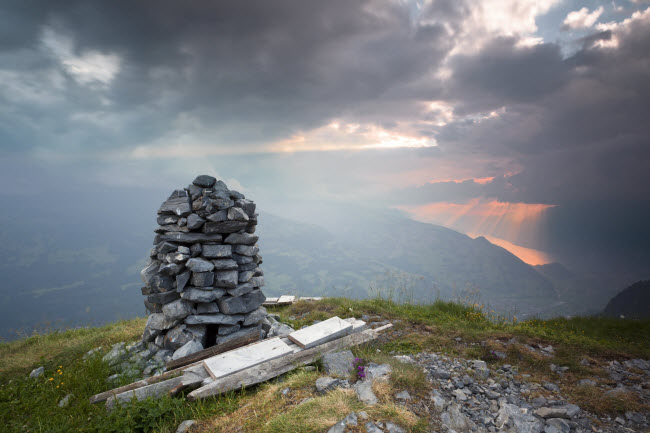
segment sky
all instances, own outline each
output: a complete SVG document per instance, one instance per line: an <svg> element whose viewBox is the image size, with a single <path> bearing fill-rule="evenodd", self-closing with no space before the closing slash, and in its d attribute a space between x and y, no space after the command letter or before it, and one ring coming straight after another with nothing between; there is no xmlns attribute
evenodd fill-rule
<svg viewBox="0 0 650 433"><path fill-rule="evenodd" d="M443 225L473 236L485 236L534 265L557 261L587 270L611 266L640 278L649 277L650 227L650 1L497 0L365 1L140 1L136 2L7 0L0 3L0 176L2 201L28 200L34 189L50 188L52 194L63 194L70 183L96 192L100 201L103 187L148 191L157 185L168 191L201 173L213 174L255 199L261 209L309 220L319 206L362 206L397 209L421 221Z"/></svg>

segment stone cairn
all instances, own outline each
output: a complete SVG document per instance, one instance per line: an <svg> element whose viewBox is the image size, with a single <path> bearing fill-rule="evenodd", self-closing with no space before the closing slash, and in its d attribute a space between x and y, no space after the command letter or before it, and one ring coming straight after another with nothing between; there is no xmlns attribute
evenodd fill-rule
<svg viewBox="0 0 650 433"><path fill-rule="evenodd" d="M175 190L158 210L156 234L148 263L141 273L144 285L141 293L147 297L144 303L149 315L142 339L144 343L155 343L155 348L173 352L172 360L258 330L261 338L265 336L261 326L266 323L266 309L260 305L266 300L260 288L264 285L263 271L258 267L262 262L257 244L258 236L254 234L257 222L256 205L239 192L228 189L225 183L207 175L200 175L187 188Z"/></svg>

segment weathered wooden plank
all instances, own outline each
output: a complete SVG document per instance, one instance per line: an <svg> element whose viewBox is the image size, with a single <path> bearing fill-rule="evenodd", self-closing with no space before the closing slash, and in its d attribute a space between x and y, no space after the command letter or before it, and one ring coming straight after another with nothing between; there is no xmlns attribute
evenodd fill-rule
<svg viewBox="0 0 650 433"><path fill-rule="evenodd" d="M254 366L259 364L294 352L294 349L277 337L224 353L204 360L203 364L207 371L214 380Z"/></svg>
<svg viewBox="0 0 650 433"><path fill-rule="evenodd" d="M310 348L345 335L349 333L354 328L352 324L336 316L308 327L291 333L287 337L298 345L303 348Z"/></svg>
<svg viewBox="0 0 650 433"><path fill-rule="evenodd" d="M167 369L169 370L191 364L225 352L248 345L259 340L259 328L253 328L250 332L241 336L221 344L207 348L184 357L169 361L166 365Z"/></svg>
<svg viewBox="0 0 650 433"><path fill-rule="evenodd" d="M306 349L281 357L215 380L200 388L189 393L186 398L191 401L212 396L235 389L260 383L271 379L298 367L313 362L324 354L367 342L377 338L380 332L391 327L391 323L376 329L370 329L334 340L312 348Z"/></svg>
<svg viewBox="0 0 650 433"><path fill-rule="evenodd" d="M118 394L113 395L106 400L106 409L111 410L118 402L122 403L129 402L134 399L140 401L149 397L158 398L169 393L171 391L182 384L182 377L180 376L160 382Z"/></svg>
<svg viewBox="0 0 650 433"><path fill-rule="evenodd" d="M182 370L174 370L168 371L158 376L154 376L129 384L103 392L89 398L91 404L92 404L107 400L111 396L129 391L167 380L174 377L179 376L183 374Z"/></svg>
<svg viewBox="0 0 650 433"><path fill-rule="evenodd" d="M277 297L273 297L269 298L266 298L262 305L265 306L269 306L276 305L279 298Z"/></svg>
<svg viewBox="0 0 650 433"><path fill-rule="evenodd" d="M296 297L292 295L283 295L278 298L277 305L285 305L292 304L295 300Z"/></svg>

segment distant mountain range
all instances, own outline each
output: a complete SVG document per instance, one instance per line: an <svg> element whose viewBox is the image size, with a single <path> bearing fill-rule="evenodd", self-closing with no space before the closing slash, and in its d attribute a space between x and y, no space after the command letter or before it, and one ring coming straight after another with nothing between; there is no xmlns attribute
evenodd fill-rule
<svg viewBox="0 0 650 433"><path fill-rule="evenodd" d="M646 318L650 317L650 280L637 282L626 288L610 300L602 313L607 316L619 317L623 316L627 318Z"/></svg>
<svg viewBox="0 0 650 433"><path fill-rule="evenodd" d="M473 239L450 229L414 221L395 211L382 211L348 207L336 211L318 213L317 224L295 221L262 212L258 228L267 296L286 294L344 296L362 298L381 294L399 300L430 302L438 297L480 303L489 308L521 317L529 315L555 315L575 312L581 286L573 286L574 276L559 265L533 268L512 254L482 238ZM155 211L161 197L136 195L132 197L111 197L99 202L96 197L48 196L36 201L20 201L20 207L0 217L0 337L13 338L16 330L29 331L34 328L93 325L144 314L139 275L154 236ZM118 203L130 212L126 215L110 203Z"/></svg>

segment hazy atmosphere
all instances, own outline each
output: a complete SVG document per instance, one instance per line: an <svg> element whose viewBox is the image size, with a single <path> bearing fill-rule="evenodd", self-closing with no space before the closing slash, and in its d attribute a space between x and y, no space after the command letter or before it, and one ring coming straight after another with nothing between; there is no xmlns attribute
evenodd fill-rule
<svg viewBox="0 0 650 433"><path fill-rule="evenodd" d="M620 290L650 276L650 4L646 1L493 0L181 2L175 1L70 1L40 2L8 0L0 4L0 266L0 338L14 339L17 331L96 324L145 314L139 274L151 249L157 209L174 189L186 187L199 174L210 174L257 203L267 297L283 294L366 297L388 288L416 303L437 299L478 299L507 314L550 316L599 313Z"/></svg>

